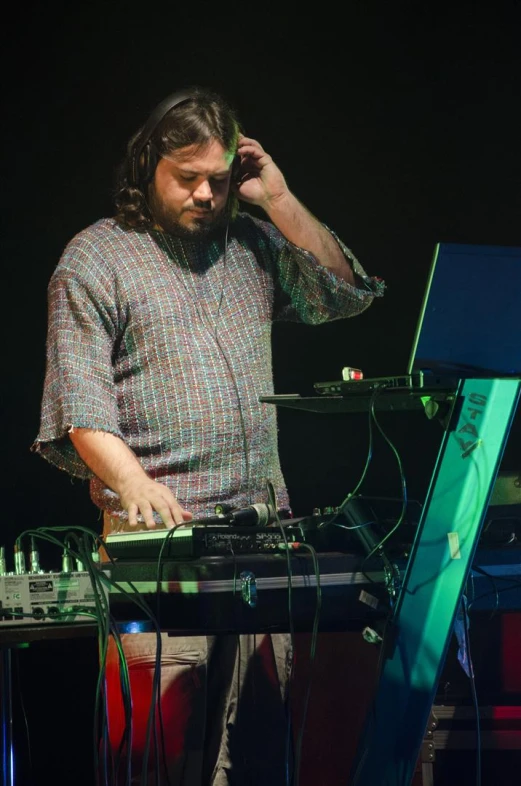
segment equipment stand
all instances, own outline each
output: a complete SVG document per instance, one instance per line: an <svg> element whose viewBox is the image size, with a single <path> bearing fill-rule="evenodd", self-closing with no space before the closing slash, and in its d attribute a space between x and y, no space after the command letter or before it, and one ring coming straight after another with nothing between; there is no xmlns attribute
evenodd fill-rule
<svg viewBox="0 0 521 786"><path fill-rule="evenodd" d="M1 725L2 747L2 783L5 786L13 786L14 782L13 728L12 709L11 662L11 647L0 647L1 657L0 665L1 675L0 718Z"/></svg>
<svg viewBox="0 0 521 786"><path fill-rule="evenodd" d="M0 630L0 716L1 764L2 786L15 786L16 764L14 746L12 693L12 650L28 647L30 642L42 640L69 638L79 636L91 636L97 634L97 625L89 622L40 624L17 626L4 625Z"/></svg>
<svg viewBox="0 0 521 786"><path fill-rule="evenodd" d="M353 786L409 786L413 775L461 600L520 393L520 379L461 379L458 385L456 406L448 429L444 434L401 589L382 644L382 666L373 702L368 714L349 782Z"/></svg>

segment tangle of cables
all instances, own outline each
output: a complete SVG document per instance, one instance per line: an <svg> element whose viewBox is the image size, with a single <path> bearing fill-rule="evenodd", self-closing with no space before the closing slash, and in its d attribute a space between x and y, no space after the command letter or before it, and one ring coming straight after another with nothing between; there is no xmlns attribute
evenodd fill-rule
<svg viewBox="0 0 521 786"><path fill-rule="evenodd" d="M114 563L107 547L96 532L85 527L74 526L70 527L45 527L23 531L16 539L14 548L15 556L24 554L24 540L30 539L33 551L38 540L60 547L63 565L71 568L75 564L78 572L85 572L90 580L92 609L82 608L77 620L86 623L90 617L96 626L99 669L95 692L92 747L97 786L130 786L132 779L131 753L132 749L132 702L129 673L118 624L111 613L109 595L113 591L120 593L140 610L140 616L145 618L150 628L156 635L157 647L151 701L147 721L146 738L143 756L141 786L149 783L147 772L151 747L154 746L154 757L156 762L162 762L166 778L164 782L169 783L165 762L163 724L161 712L160 691L161 632L158 620L152 610L131 582L127 581L123 585L111 579L111 567ZM118 654L120 683L124 712L124 729L117 746L109 742L106 681L106 666L110 636L113 640ZM52 615L56 623L69 622L76 617L66 605ZM100 551L103 547L108 557L108 562L100 563ZM155 766L155 778L157 786L160 782L160 766ZM28 613L23 615L29 617L35 616Z"/></svg>

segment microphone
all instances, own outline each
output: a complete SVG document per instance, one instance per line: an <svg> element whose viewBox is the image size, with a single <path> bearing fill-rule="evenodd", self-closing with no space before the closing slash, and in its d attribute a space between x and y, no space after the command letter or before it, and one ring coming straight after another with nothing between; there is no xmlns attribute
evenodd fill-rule
<svg viewBox="0 0 521 786"><path fill-rule="evenodd" d="M226 510L226 506L216 506L216 511L220 520L225 523L241 526L266 526L276 520L276 513L272 505L261 503L255 503L245 508L239 509Z"/></svg>
<svg viewBox="0 0 521 786"><path fill-rule="evenodd" d="M272 505L260 503L256 503L242 509L232 510L229 514L233 522L238 525L266 526L276 520L276 515Z"/></svg>

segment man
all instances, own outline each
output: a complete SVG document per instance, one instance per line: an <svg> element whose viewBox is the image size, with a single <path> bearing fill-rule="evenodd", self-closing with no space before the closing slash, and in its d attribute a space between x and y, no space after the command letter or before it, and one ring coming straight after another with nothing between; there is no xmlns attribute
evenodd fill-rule
<svg viewBox="0 0 521 786"><path fill-rule="evenodd" d="M90 479L91 498L104 513L104 533L117 529L168 527L212 515L217 502L238 510L254 503L269 503L271 486L279 510L291 510L278 456L275 407L258 403L258 396L272 393L271 326L274 320L297 320L313 324L361 314L384 289L383 282L368 276L348 248L301 204L289 189L281 171L257 140L244 136L235 113L220 96L195 86L165 99L130 142L117 187L115 219L103 219L82 231L68 245L50 281L47 362L40 430L32 449L72 475ZM257 743L241 738L241 756L236 755L238 696L244 688L231 689L241 663L262 662L266 674L274 654L269 637L221 643L213 638L164 636L161 682L164 696L199 668L210 681L212 668L221 680L232 662L229 682L219 685L221 719L213 724L212 745L204 713L205 684L182 688L183 699L191 695L184 716L180 703L175 734L165 734L172 747L167 751L172 785L247 783L285 784L284 739L287 724L277 708L285 694L289 663L286 636L275 642L275 660L283 691L263 690L268 720ZM129 665L146 663L153 669L155 644L146 633L123 638ZM238 200L264 209L265 221L238 210Z"/></svg>

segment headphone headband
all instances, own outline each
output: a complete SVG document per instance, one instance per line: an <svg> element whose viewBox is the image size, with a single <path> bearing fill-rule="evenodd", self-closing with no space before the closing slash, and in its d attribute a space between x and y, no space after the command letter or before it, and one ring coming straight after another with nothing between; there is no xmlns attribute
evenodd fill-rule
<svg viewBox="0 0 521 786"><path fill-rule="evenodd" d="M131 170L132 184L137 187L140 187L141 182L146 181L152 177L154 169L151 165L151 151L150 140L155 130L161 121L169 111L179 104L189 100L192 96L191 92L184 91L180 91L170 95L161 101L152 112L145 124L142 131L134 145L131 156ZM141 162L141 156L144 156L143 170L140 174Z"/></svg>

